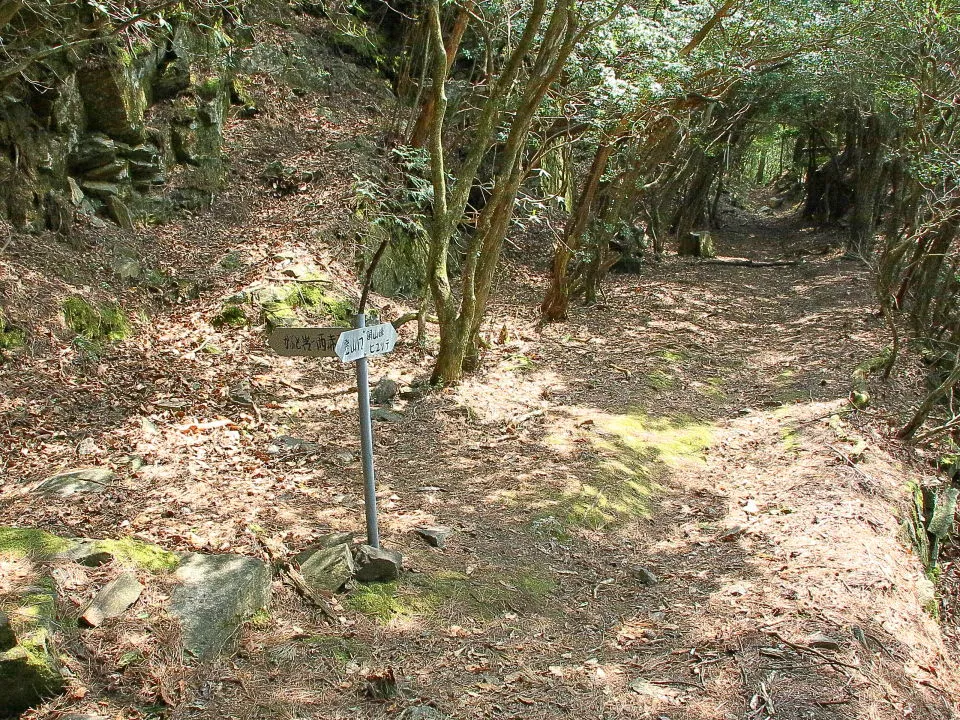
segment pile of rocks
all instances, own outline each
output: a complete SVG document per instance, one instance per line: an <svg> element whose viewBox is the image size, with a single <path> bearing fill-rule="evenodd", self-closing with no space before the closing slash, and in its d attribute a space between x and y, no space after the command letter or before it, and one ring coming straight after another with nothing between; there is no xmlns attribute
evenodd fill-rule
<svg viewBox="0 0 960 720"><path fill-rule="evenodd" d="M58 537L36 529L0 528L0 558L35 564L40 578L33 586L19 590L16 599L0 598L0 717L13 716L65 690L56 635L68 624L91 629L128 614L136 604L144 605L144 592L152 583L162 589L152 597L170 597L157 610L179 621L182 645L187 655L199 660L210 660L231 647L242 623L271 602L273 569L258 558L234 554L173 553L141 541ZM402 570L402 558L398 552L355 544L352 535L341 533L322 537L319 542L282 564L297 571L310 592L328 595L341 590L355 580L363 582L396 580ZM64 617L59 610L54 574L66 563L99 568L110 576L76 616ZM58 474L40 486L41 491L66 497L75 493L96 492L112 481L112 477L87 469Z"/></svg>

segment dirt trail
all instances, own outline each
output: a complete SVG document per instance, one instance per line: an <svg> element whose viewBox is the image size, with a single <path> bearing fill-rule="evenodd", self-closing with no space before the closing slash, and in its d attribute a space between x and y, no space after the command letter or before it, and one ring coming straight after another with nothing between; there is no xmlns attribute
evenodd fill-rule
<svg viewBox="0 0 960 720"><path fill-rule="evenodd" d="M508 253L488 325L493 342L480 373L453 390L426 392L417 384L431 364L413 345L410 327L395 355L374 364L374 378L388 374L411 386L395 408L402 417L376 426L384 542L403 551L410 570L399 584L358 588L333 601L339 619L331 625L278 584L274 609L244 629L239 655L195 672L182 668L145 635L118 630L108 643L87 641L81 678L87 694L56 701L43 711L87 710L136 717L155 701L172 705L172 717L397 717L431 717L426 705L454 718L950 718L957 710L957 678L929 609L929 587L897 528L913 471L891 456L869 416L848 413L850 370L880 347L880 322L869 313L867 270L839 258L831 240L784 218L741 220L716 238L722 255L804 261L784 268L742 268L669 259L638 274L613 276L601 307L575 310L570 322L539 329L534 310L545 285L544 262L522 263L545 239L530 237ZM152 233L150 253L200 271L231 250L244 257L240 271L208 274L201 298L162 310L98 362L80 364L65 345L3 370L4 470L15 481L0 488L0 524L27 524L92 536L134 535L175 549L262 554L265 535L297 551L328 530L363 531L351 372L335 362L275 358L258 330L214 330L209 323L223 296L277 271L276 252L291 249L324 261L335 279L347 285L351 246L333 240L345 225L349 172L287 199L266 197L256 175L264 161L350 163L335 141L374 132L375 122L343 107L339 115L303 112L291 127L272 116L235 130L240 161L231 191L208 213ZM52 471L79 461L117 468L122 484L98 497L44 507L29 490ZM63 249L16 237L10 250L27 287L16 290L23 307L51 267L77 262ZM421 524L443 524L456 531L443 551L428 548L410 532ZM277 456L268 447L282 433L319 443L314 455ZM400 681L397 697L371 699L369 676L389 671ZM228 399L237 382L249 382L261 417ZM117 657L134 649L144 661L140 673L116 671ZM228 417L234 425L195 432L189 424ZM96 245L89 254L101 263L107 251ZM56 312L37 301L38 317ZM201 352L211 342L221 354Z"/></svg>

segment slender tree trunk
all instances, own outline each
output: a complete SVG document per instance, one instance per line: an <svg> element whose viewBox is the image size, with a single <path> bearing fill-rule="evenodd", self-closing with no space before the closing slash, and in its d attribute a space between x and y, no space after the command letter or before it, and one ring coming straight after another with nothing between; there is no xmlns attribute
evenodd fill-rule
<svg viewBox="0 0 960 720"><path fill-rule="evenodd" d="M575 213L567 223L563 236L555 245L550 286L541 304L542 317L547 323L566 319L569 305L570 286L568 274L569 263L578 249L590 218L592 209L600 183L614 148L613 139L605 138L600 143L578 199Z"/></svg>
<svg viewBox="0 0 960 720"><path fill-rule="evenodd" d="M451 32L445 44L445 67L443 77L445 79L455 59L464 34L468 26L475 0L466 0L458 12ZM427 98L422 107L409 139L409 145L416 147L425 147L430 137L430 132L436 112L436 105L435 94L431 93Z"/></svg>

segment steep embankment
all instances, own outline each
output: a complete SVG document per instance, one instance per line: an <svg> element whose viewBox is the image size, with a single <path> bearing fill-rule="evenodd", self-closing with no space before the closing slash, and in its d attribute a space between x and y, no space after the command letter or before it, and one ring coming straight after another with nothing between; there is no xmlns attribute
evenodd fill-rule
<svg viewBox="0 0 960 720"><path fill-rule="evenodd" d="M852 413L846 402L851 369L880 346L881 324L869 314L867 271L838 257L828 238L784 222L766 222L717 237L723 255L808 259L781 269L690 264L674 259L613 280L603 304L540 332L534 312L545 278L526 247L505 263L489 325L493 341L480 374L454 390L428 391L421 383L431 359L417 350L408 329L396 354L375 364L375 376L395 376L402 391L377 427L384 541L405 553L408 571L398 583L355 587L329 599L332 618L307 608L293 591L275 580L273 604L241 629L237 656L197 668L183 662L175 623L149 609L81 633L66 622L119 569L51 566L65 627L53 637L70 660L66 693L36 713L153 714L160 705L182 717L440 717L903 718L951 718L957 711L957 677L929 603L929 584L898 529L917 470L897 458L869 413ZM3 298L11 318L30 330L28 344L0 368L4 482L0 490L0 525L40 526L63 535L140 538L173 550L252 555L300 550L330 530L362 531L352 372L335 362L275 358L264 345L260 312L289 308L323 322L353 290L352 176L359 164L376 169L388 99L382 80L335 57L318 54L317 85L292 92L278 70L262 70L258 117L227 123L231 181L209 211L136 233L79 231L86 252L77 253L49 236L12 235L4 256ZM95 346L75 341L60 321L62 298L78 293L94 298L116 293L131 311L129 339ZM97 496L76 495L50 503L34 492L44 477L77 464L110 468L118 483ZM120 253L169 280L123 282L108 269ZM446 525L454 531L443 550L426 547L410 530L419 525ZM261 40L299 41L304 37L270 25L258 29ZM138 570L154 601L172 588ZM315 444L284 453L276 439L285 434ZM268 44L256 52L286 68ZM375 298L387 317L398 311L388 299ZM306 290L321 278L331 281L318 296Z"/></svg>

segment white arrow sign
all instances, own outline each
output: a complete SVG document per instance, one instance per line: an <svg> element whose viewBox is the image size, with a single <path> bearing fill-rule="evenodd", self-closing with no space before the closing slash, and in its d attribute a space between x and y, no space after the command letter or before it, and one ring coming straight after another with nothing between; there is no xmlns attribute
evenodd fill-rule
<svg viewBox="0 0 960 720"><path fill-rule="evenodd" d="M336 354L344 362L350 362L366 357L370 357L388 353L393 350L397 339L397 333L392 323L385 323L372 326L341 332L335 347Z"/></svg>

